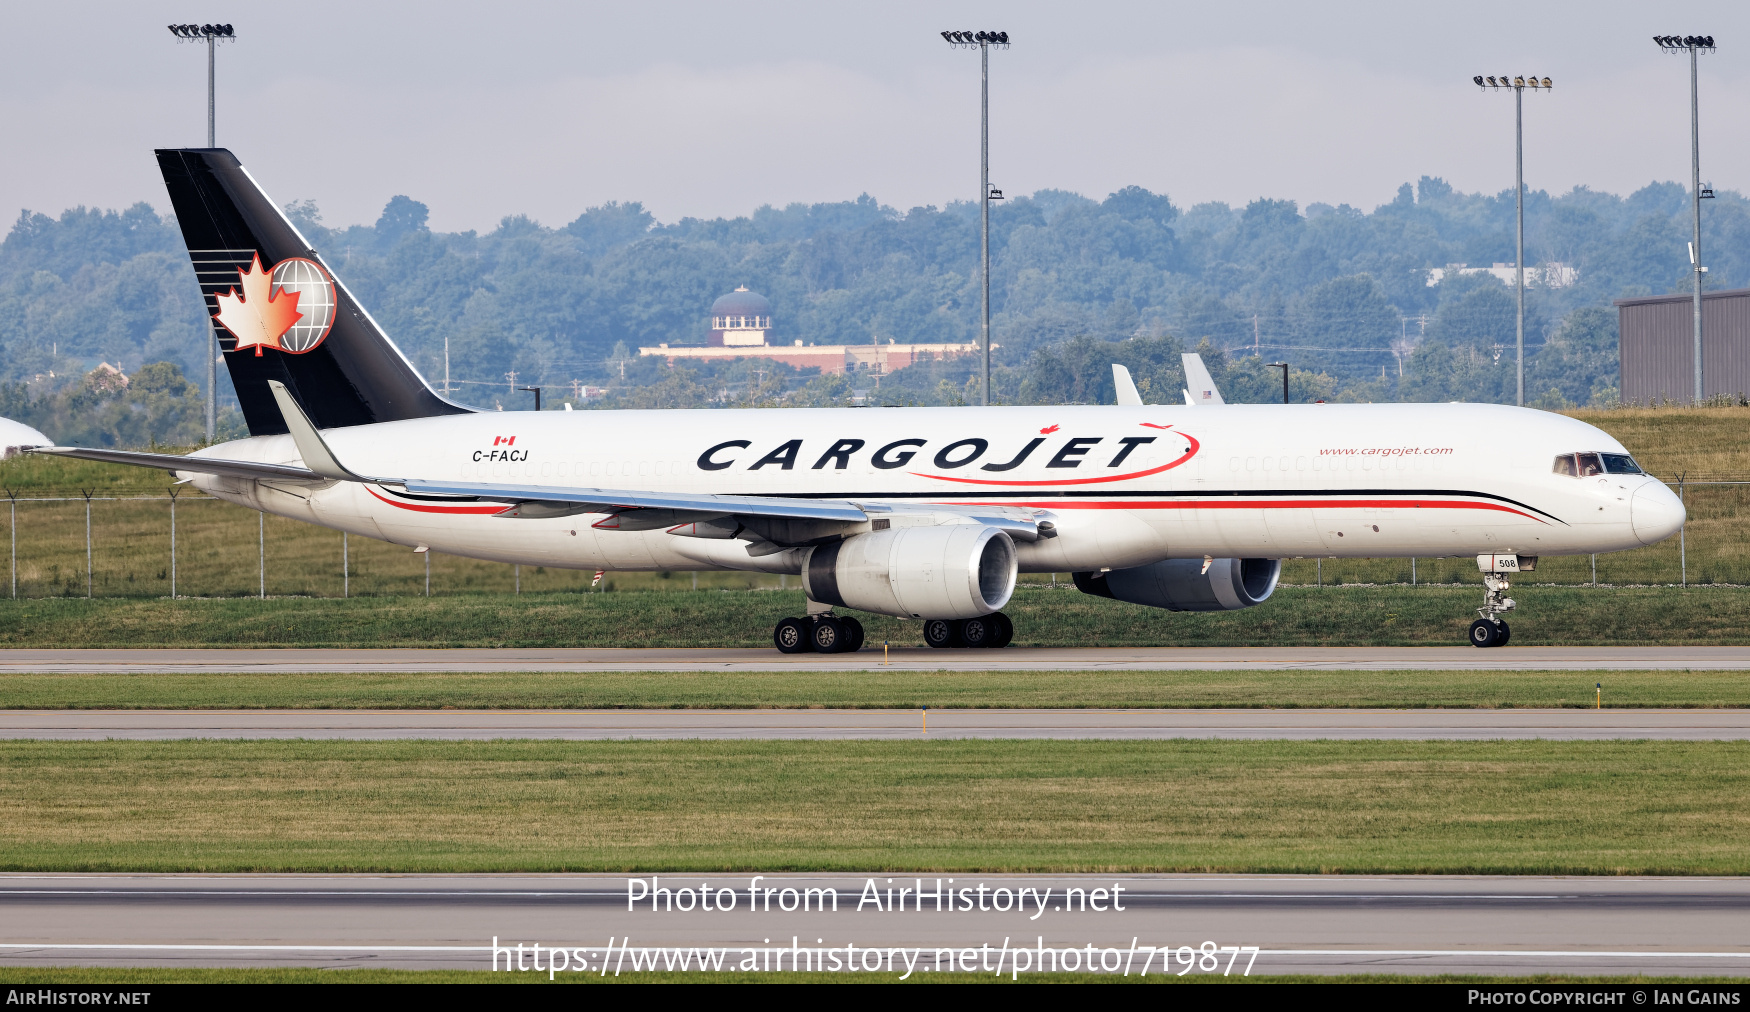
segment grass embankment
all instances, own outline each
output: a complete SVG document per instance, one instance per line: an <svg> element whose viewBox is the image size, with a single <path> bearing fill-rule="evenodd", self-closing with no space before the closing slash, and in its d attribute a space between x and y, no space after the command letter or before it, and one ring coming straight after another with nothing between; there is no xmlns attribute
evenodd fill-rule
<svg viewBox="0 0 1750 1012"><path fill-rule="evenodd" d="M0 709L326 709L905 708L1453 708L1594 707L1594 684L1603 681L1607 708L1750 707L1750 681L1740 672L1635 672L1215 671L918 672L878 670L849 672L682 672L351 674L219 674L173 675L57 674L0 675Z"/></svg>
<svg viewBox="0 0 1750 1012"><path fill-rule="evenodd" d="M1431 873L1738 874L1750 873L1750 744L1706 742L638 742L180 742L0 742L0 869L19 871L370 871L915 870Z"/></svg>
<svg viewBox="0 0 1750 1012"><path fill-rule="evenodd" d="M408 970L373 968L218 968L0 967L0 986L28 988L115 985L131 988L164 985L262 985L549 984L547 973L476 970ZM1028 973L1020 983L1131 984L1433 984L1577 987L1614 984L1681 989L1713 984L1741 988L1743 977L1562 976L1556 975L1505 976L1360 974L1335 976L1268 975L1263 967L1255 967L1253 976L1189 973L1182 977L1158 972L1147 974ZM903 981L897 972L655 972L569 973L553 978L554 983L595 984L721 984L744 983L779 984L1015 984L1009 976L984 973L915 973Z"/></svg>
<svg viewBox="0 0 1750 1012"><path fill-rule="evenodd" d="M1673 406L1645 408L1577 409L1561 412L1607 431L1629 449L1644 468L1662 479L1674 479L1681 473L1697 479L1750 477L1750 410L1742 406L1698 408Z"/></svg>
<svg viewBox="0 0 1750 1012"><path fill-rule="evenodd" d="M662 593L481 595L425 598L313 599L58 599L0 602L0 647L246 646L487 647L770 647L770 630L779 618L805 610L800 591L749 593ZM1072 589L1021 588L1005 610L1015 620L1017 646L1461 645L1482 595L1475 588L1407 587L1286 588L1260 607L1224 613L1171 613L1080 594ZM1750 644L1750 588L1633 588L1515 587L1521 610L1511 616L1514 645ZM859 614L871 644L922 645L920 623Z"/></svg>

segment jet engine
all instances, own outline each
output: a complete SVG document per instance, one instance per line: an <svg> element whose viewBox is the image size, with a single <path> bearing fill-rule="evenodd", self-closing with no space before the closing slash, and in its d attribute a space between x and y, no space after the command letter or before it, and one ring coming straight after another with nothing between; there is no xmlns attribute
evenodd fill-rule
<svg viewBox="0 0 1750 1012"><path fill-rule="evenodd" d="M1074 584L1085 593L1173 611L1206 611L1235 610L1260 604L1272 594L1280 577L1281 559L1170 559L1145 566L1102 572L1074 572Z"/></svg>
<svg viewBox="0 0 1750 1012"><path fill-rule="evenodd" d="M1006 532L989 525L964 523L922 527L902 527L870 532L808 549L801 571L807 597L816 602L905 618L962 619L986 615L1000 610L1010 598L1016 582L1017 558L1014 543Z"/></svg>

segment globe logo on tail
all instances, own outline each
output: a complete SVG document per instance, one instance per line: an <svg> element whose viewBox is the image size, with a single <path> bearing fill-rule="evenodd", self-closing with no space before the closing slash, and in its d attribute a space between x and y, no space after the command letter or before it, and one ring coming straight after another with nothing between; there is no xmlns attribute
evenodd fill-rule
<svg viewBox="0 0 1750 1012"><path fill-rule="evenodd" d="M266 272L257 253L248 270L239 269L239 286L216 297L219 310L214 319L237 338L236 352L252 346L258 358L265 347L299 355L317 347L331 330L338 304L334 282L318 262L302 258L287 258Z"/></svg>

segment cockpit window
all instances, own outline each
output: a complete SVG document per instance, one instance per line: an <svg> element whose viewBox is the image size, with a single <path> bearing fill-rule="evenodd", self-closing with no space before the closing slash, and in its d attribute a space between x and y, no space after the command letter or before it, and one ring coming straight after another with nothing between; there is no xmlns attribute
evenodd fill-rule
<svg viewBox="0 0 1750 1012"><path fill-rule="evenodd" d="M1642 468L1627 454L1582 452L1557 456L1552 469L1554 473L1574 477L1587 477L1604 474L1643 474Z"/></svg>

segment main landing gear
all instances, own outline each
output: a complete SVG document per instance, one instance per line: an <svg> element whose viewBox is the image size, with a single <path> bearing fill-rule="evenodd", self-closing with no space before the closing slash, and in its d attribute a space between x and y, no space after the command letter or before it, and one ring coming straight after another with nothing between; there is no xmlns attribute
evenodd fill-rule
<svg viewBox="0 0 1750 1012"><path fill-rule="evenodd" d="M1012 641L1014 630L1013 622L1000 611L989 615L962 620L925 620L923 627L924 639L929 646L936 648L967 647L976 648L1003 648Z"/></svg>
<svg viewBox="0 0 1750 1012"><path fill-rule="evenodd" d="M1486 590L1484 607L1478 609L1479 619L1470 624L1468 638L1471 645L1480 648L1506 646L1511 634L1509 624L1498 616L1515 609L1517 603L1505 594L1511 587L1508 572L1494 572L1484 571L1483 578ZM1500 558L1484 556L1478 561L1481 567L1481 559Z"/></svg>
<svg viewBox="0 0 1750 1012"><path fill-rule="evenodd" d="M859 621L851 617L838 617L827 613L799 618L784 618L775 627L773 637L775 645L781 652L789 654L808 652L834 653L858 651L864 644L865 633Z"/></svg>

